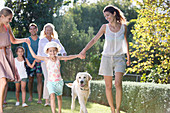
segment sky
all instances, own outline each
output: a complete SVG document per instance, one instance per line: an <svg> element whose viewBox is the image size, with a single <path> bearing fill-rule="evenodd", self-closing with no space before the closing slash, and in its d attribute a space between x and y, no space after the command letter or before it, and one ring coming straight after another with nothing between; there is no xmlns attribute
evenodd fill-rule
<svg viewBox="0 0 170 113"><path fill-rule="evenodd" d="M1 10L4 5L5 1L4 0L0 0L0 8Z"/></svg>

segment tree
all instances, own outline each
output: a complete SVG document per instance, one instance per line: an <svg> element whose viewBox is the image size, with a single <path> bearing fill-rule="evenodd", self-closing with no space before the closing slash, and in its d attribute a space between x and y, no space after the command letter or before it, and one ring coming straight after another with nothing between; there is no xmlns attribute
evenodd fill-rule
<svg viewBox="0 0 170 113"><path fill-rule="evenodd" d="M137 59L132 62L132 68L130 68L126 71L134 72L138 72L136 73L142 74L142 81L144 82L149 81L147 82L163 83L167 83L169 77L170 63L170 47L169 42L170 44L170 38L168 35L170 32L168 26L170 20L168 16L169 9L168 4L168 2L161 0L157 1L153 1L143 0L143 3L140 3L141 8L142 9L138 10L139 14L135 25L133 31L132 29L134 43L131 42L130 45L131 46L135 49L134 51L130 50L131 52L131 57L135 59Z"/></svg>
<svg viewBox="0 0 170 113"><path fill-rule="evenodd" d="M52 23L53 21L53 15L56 14L57 14L57 10L59 10L61 6L66 5L71 2L69 1L62 2L64 1L62 0L42 0L7 0L5 4L5 6L11 7L14 12L14 18L11 24L12 27L16 36L19 37L25 37L27 33L28 36L28 28L29 24L33 22L37 24L40 30L41 30L44 25L49 22Z"/></svg>
<svg viewBox="0 0 170 113"><path fill-rule="evenodd" d="M49 22L52 23L53 21L53 16L54 14L58 14L58 10L59 10L61 6L66 5L71 2L68 0L69 1L57 0L37 0L6 0L5 5L6 6L11 8L14 12L14 18L11 24L12 29L15 36L16 37L18 38L23 37L21 38L26 37L30 35L29 32L29 27L28 29L29 24L33 22L37 24L40 32L42 28L45 24ZM12 48L13 52L18 45L17 45L13 45ZM15 54L14 55L15 57Z"/></svg>

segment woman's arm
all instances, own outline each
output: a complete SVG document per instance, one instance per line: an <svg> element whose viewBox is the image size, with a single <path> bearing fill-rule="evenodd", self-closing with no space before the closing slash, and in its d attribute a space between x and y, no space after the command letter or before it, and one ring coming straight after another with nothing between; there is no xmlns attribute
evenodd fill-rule
<svg viewBox="0 0 170 113"><path fill-rule="evenodd" d="M96 35L86 46L81 52L80 54L84 56L85 59L85 54L87 50L91 48L98 40L105 32L106 26L107 25L103 24L100 29Z"/></svg>
<svg viewBox="0 0 170 113"><path fill-rule="evenodd" d="M56 57L60 60L69 60L74 59L81 56L80 55L79 53L78 55L74 55L64 56L58 56Z"/></svg>
<svg viewBox="0 0 170 113"><path fill-rule="evenodd" d="M28 60L27 58L26 61L27 65L31 68L33 68L36 62L34 59L34 62L31 64Z"/></svg>
<svg viewBox="0 0 170 113"><path fill-rule="evenodd" d="M15 38L11 29L10 25L8 25L6 26L9 31L11 43L16 44L22 43L25 42L30 44L30 40L27 38L17 39Z"/></svg>
<svg viewBox="0 0 170 113"><path fill-rule="evenodd" d="M37 56L32 49L29 43L28 45L28 49L29 47L30 52L33 57L34 58L39 60L43 60L44 62L45 58L46 57Z"/></svg>
<svg viewBox="0 0 170 113"><path fill-rule="evenodd" d="M59 44L61 48L60 52L62 56L66 56L67 54L65 50L65 49L58 38L57 40L56 38L55 42L57 42Z"/></svg>
<svg viewBox="0 0 170 113"><path fill-rule="evenodd" d="M126 34L127 34L127 26L125 24L125 30L124 37L126 42L127 48L127 65L129 66L131 61L130 60L129 47Z"/></svg>

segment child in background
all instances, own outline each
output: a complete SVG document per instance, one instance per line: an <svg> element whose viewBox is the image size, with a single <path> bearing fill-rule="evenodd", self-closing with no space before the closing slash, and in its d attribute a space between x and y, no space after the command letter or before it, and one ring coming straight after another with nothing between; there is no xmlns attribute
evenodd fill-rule
<svg viewBox="0 0 170 113"><path fill-rule="evenodd" d="M47 57L37 56L33 51L30 45L28 45L30 51L33 57L36 59L45 61L47 67L48 75L47 88L50 95L51 108L52 112L52 113L56 113L55 94L57 95L58 105L58 113L61 113L62 104L62 100L63 84L63 80L61 76L60 69L60 60L70 60L79 57L79 55L60 56L57 56L57 54L60 50L61 49L60 45L55 42L52 41L47 43L44 48L44 53L45 53L50 57Z"/></svg>
<svg viewBox="0 0 170 113"><path fill-rule="evenodd" d="M28 78L26 71L26 64L31 68L33 68L35 64L35 59L31 66L30 62L24 57L24 52L25 52L24 48L20 46L19 45L16 49L16 53L18 57L15 58L15 64L17 68L21 81L17 82L15 82L16 90L16 95L17 101L15 105L18 106L20 105L19 98L20 89L20 85L21 85L22 97L22 107L26 107L29 106L25 103L26 93L26 86L27 76Z"/></svg>

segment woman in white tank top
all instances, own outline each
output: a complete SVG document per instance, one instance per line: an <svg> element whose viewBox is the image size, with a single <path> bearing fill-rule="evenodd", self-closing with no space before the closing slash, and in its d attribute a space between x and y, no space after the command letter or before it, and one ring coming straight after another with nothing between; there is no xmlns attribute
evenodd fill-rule
<svg viewBox="0 0 170 113"><path fill-rule="evenodd" d="M103 24L100 29L96 35L86 46L81 52L81 58L84 59L86 55L86 51L92 47L103 34L105 34L105 40L100 67L99 71L99 75L103 75L104 77L106 89L106 94L108 102L111 108L111 113L115 113L115 108L113 104L112 87L112 81L113 71L115 71L115 77L116 97L116 113L120 113L120 108L122 97L122 78L125 71L126 65L127 62L127 64L128 66L130 65L130 61L129 48L127 39L126 34L127 33L126 20L123 14L120 9L114 6L110 5L109 5L104 8L103 13L105 18L108 22L108 24ZM127 61L126 63L125 62L125 54L127 54Z"/></svg>

